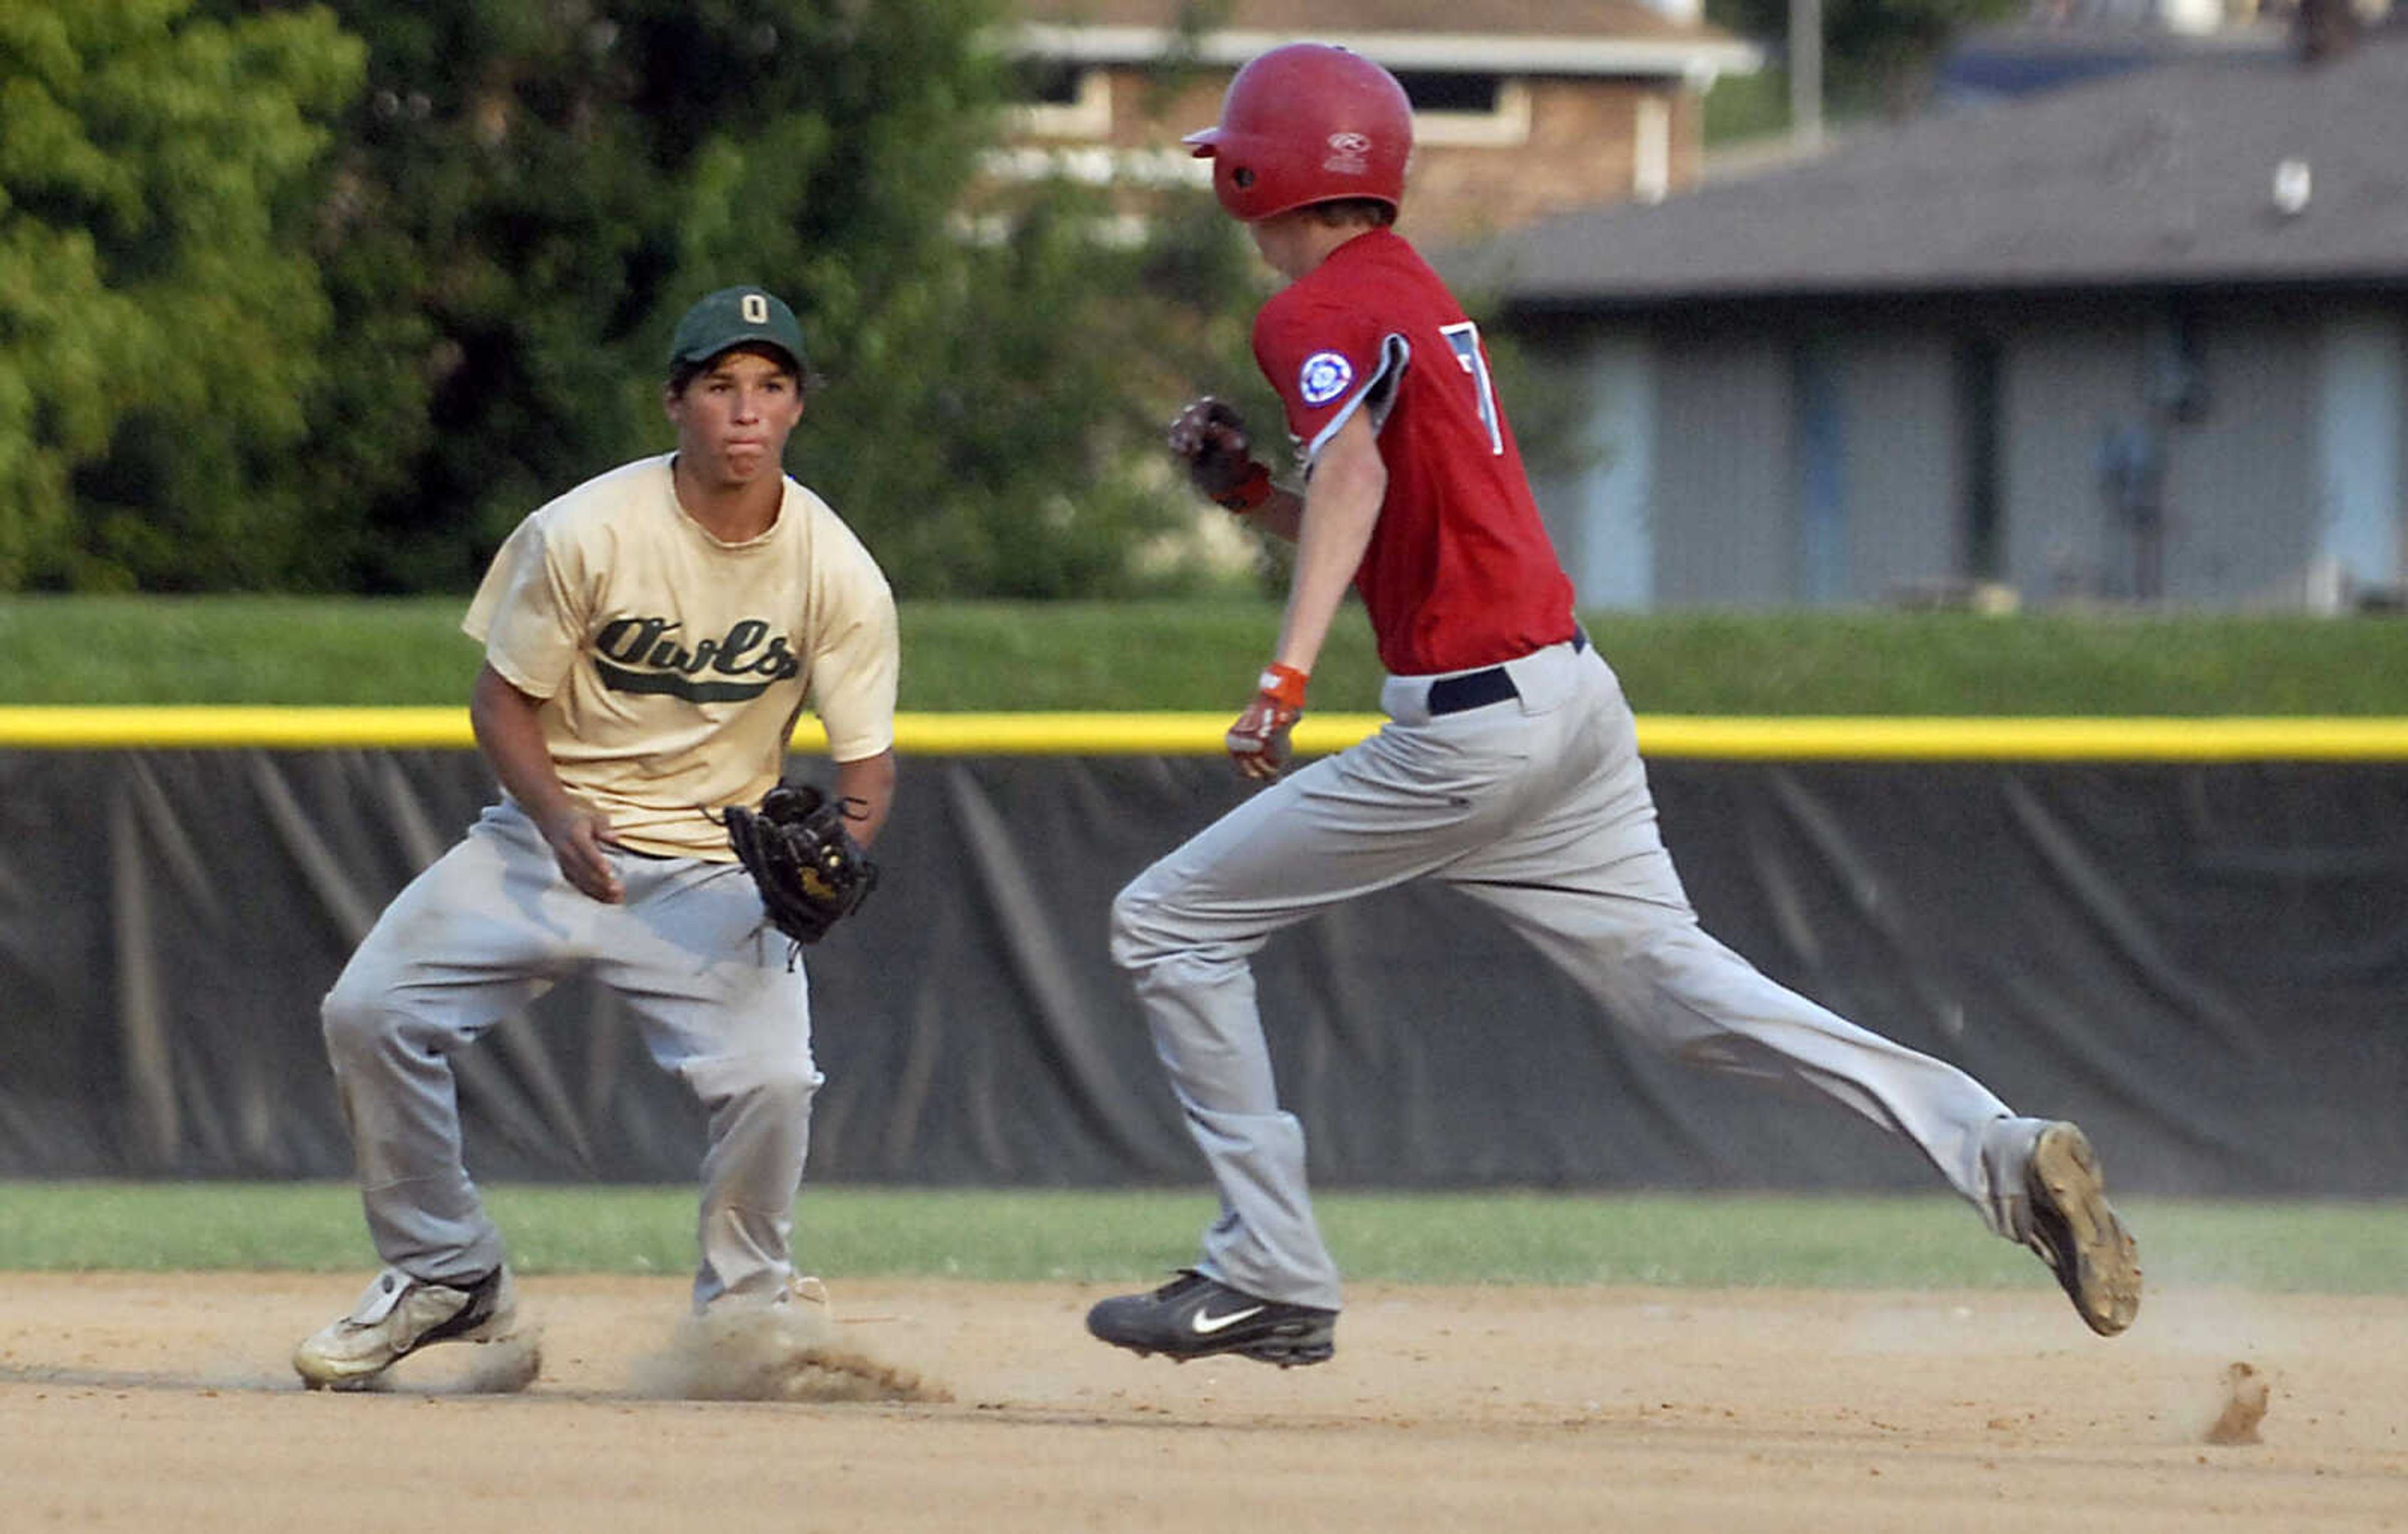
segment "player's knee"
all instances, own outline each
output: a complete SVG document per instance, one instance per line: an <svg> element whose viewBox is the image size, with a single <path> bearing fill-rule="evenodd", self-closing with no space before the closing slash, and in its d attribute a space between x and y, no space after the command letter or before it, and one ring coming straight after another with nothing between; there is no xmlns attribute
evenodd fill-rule
<svg viewBox="0 0 2408 1534"><path fill-rule="evenodd" d="M799 1113L808 1108L824 1078L808 1056L760 1063L753 1070L745 1093L757 1104L767 1105L781 1112Z"/></svg>
<svg viewBox="0 0 2408 1534"><path fill-rule="evenodd" d="M329 1056L338 1069L347 1064L385 1051L403 1029L406 1019L390 1006L380 990L338 982L321 1002L322 1035Z"/></svg>
<svg viewBox="0 0 2408 1534"><path fill-rule="evenodd" d="M1124 888L1112 902L1110 928L1110 953L1115 964L1124 969L1139 970L1158 963L1182 948L1164 922L1164 902L1161 893L1141 878Z"/></svg>

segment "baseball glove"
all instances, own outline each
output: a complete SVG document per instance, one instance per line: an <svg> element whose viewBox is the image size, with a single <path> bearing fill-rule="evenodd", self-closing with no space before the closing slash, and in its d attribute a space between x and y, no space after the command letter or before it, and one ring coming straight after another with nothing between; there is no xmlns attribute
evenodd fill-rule
<svg viewBox="0 0 2408 1534"><path fill-rule="evenodd" d="M877 869L846 828L840 801L829 798L814 786L781 783L768 790L757 810L730 806L724 815L731 846L756 884L768 920L797 944L813 943L824 938L836 922L857 910L877 883Z"/></svg>

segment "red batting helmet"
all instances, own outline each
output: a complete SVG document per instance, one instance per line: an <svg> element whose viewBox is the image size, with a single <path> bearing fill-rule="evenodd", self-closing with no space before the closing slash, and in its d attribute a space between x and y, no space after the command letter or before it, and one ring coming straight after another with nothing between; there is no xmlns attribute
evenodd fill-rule
<svg viewBox="0 0 2408 1534"><path fill-rule="evenodd" d="M1241 222L1254 222L1315 202L1366 197L1399 207L1412 144L1412 108L1404 89L1387 70L1365 57L1334 46L1300 42L1270 50L1244 65L1228 85L1218 124L1184 137L1198 158L1212 158L1215 194L1226 211Z"/></svg>

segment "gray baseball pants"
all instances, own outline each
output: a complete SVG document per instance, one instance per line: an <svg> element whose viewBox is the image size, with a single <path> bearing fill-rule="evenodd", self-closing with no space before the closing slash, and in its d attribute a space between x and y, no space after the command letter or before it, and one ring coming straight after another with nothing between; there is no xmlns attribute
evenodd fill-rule
<svg viewBox="0 0 2408 1534"><path fill-rule="evenodd" d="M1340 1278L1312 1215L1302 1126L1279 1106L1249 962L1269 936L1337 904L1416 879L1440 879L1492 908L1624 1025L1680 1058L1709 1068L1802 1083L1913 1142L1997 1234L2019 1240L2028 1232L2022 1172L2042 1121L2021 1118L1965 1072L1868 1031L1772 982L1701 929L1661 839L1629 710L1613 673L1595 652L1565 643L1508 664L1517 697L1433 717L1429 677L1389 679L1381 701L1391 721L1371 738L1276 781L1152 866L1121 893L1112 910L1112 957L1131 974L1171 1086L1218 1184L1223 1211L1205 1234L1200 1270L1256 1297L1337 1309Z"/></svg>
<svg viewBox="0 0 2408 1534"><path fill-rule="evenodd" d="M700 1260L692 1294L697 1311L721 1299L770 1302L789 1285L792 1208L803 1176L812 1095L823 1081L811 1059L807 983L782 936L767 926L752 880L738 864L618 853L624 903L599 903L568 885L535 824L508 799L487 810L466 838L402 891L362 942L322 1006L324 1039L351 1130L366 1222L382 1260L422 1280L455 1283L478 1278L504 1261L504 1242L465 1168L452 1056L576 968L590 969L631 1008L653 1061L689 1086L710 1113L698 1226Z"/></svg>

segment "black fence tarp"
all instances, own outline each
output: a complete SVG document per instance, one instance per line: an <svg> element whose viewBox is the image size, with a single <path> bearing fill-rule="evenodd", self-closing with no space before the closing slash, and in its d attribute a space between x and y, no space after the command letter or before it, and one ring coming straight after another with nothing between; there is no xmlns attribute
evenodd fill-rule
<svg viewBox="0 0 2408 1534"><path fill-rule="evenodd" d="M1673 759L1652 766L1666 832L1708 927L1768 971L1870 1027L1965 1066L2022 1111L2079 1117L2104 1149L2118 1187L2137 1194L2408 1196L2408 764L1728 763ZM318 1037L317 1002L389 896L459 836L492 792L481 760L468 751L0 751L0 1176L347 1177L351 1154ZM1243 792L1216 758L994 756L907 761L877 896L808 959L824 1087L812 1129L814 1179L923 1184L1105 1185L1202 1179L1125 984L1104 951L1109 903L1122 882ZM1924 1190L1939 1185L1916 1156L1835 1108L1678 1065L1640 1046L1469 900L1431 886L1380 896L1273 940L1256 967L1284 1096L1308 1124L1315 1176L1329 1186ZM603 992L572 981L461 1058L472 1169L483 1180L685 1181L695 1172L701 1120Z"/></svg>

